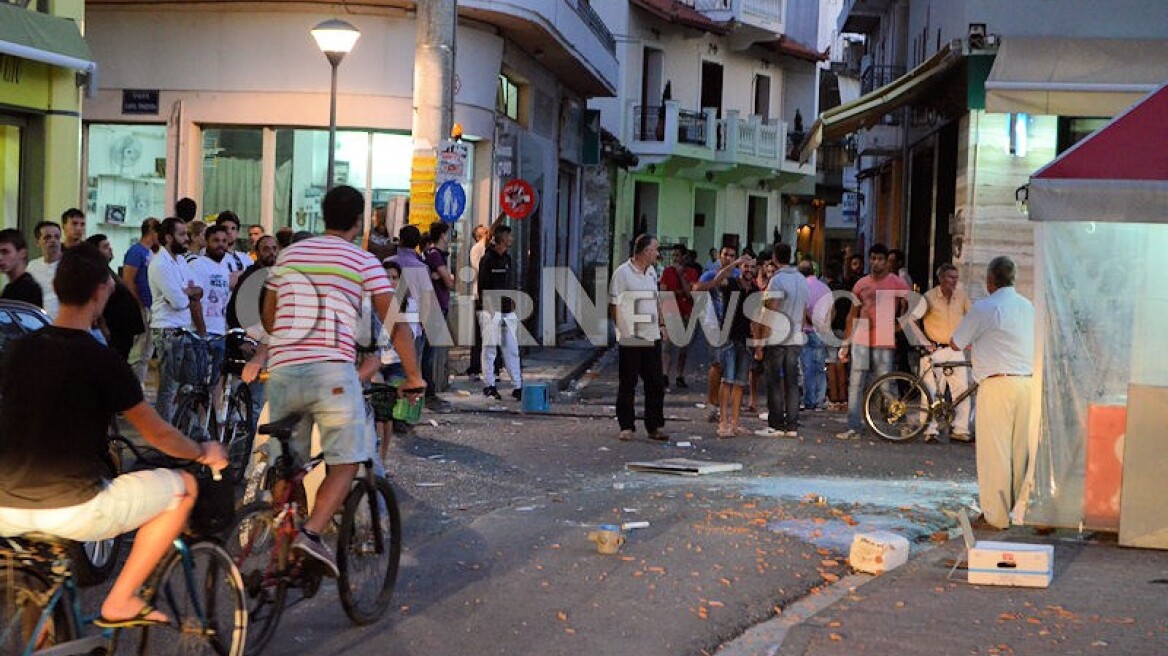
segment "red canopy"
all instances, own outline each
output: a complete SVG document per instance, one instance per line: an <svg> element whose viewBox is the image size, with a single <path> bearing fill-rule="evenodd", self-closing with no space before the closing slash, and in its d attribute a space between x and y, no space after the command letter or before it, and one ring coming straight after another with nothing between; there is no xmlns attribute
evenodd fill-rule
<svg viewBox="0 0 1168 656"><path fill-rule="evenodd" d="M1063 154L1030 177L1029 210L1031 221L1102 221L1168 223L1168 83Z"/></svg>

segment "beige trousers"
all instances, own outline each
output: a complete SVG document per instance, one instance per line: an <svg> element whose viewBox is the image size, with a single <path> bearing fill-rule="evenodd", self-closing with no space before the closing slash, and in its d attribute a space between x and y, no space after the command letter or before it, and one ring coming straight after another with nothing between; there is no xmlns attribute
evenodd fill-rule
<svg viewBox="0 0 1168 656"><path fill-rule="evenodd" d="M1010 512L1020 500L1027 472L1029 453L1029 420L1032 378L1028 377L1001 376L986 379L981 382L977 393L976 434L976 456L980 503L986 521L998 528L1007 528L1010 524Z"/></svg>

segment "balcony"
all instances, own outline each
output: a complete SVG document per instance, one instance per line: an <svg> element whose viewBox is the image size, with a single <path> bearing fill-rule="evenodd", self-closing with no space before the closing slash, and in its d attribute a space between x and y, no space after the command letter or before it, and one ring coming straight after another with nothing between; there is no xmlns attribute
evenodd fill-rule
<svg viewBox="0 0 1168 656"><path fill-rule="evenodd" d="M786 122L766 123L758 116L741 117L736 110L727 111L725 118L718 119L713 108L696 111L682 109L677 101L666 101L663 105L647 106L629 101L628 113L633 119L624 140L644 164L666 165L671 172L683 175L688 171L704 175L713 172L726 182L747 177L766 177L767 171L777 171L806 175L814 175L814 161L802 165L791 155L790 140Z"/></svg>
<svg viewBox="0 0 1168 656"><path fill-rule="evenodd" d="M837 25L839 32L846 33L871 34L879 27L881 17L888 9L893 0L846 0L840 13Z"/></svg>
<svg viewBox="0 0 1168 656"><path fill-rule="evenodd" d="M903 131L901 125L878 124L856 133L856 152L860 155L873 156L880 155L887 156L901 154Z"/></svg>
<svg viewBox="0 0 1168 656"><path fill-rule="evenodd" d="M688 5L715 21L722 23L733 23L743 27L752 28L771 37L785 32L784 21L785 0L679 0L684 4Z"/></svg>
<svg viewBox="0 0 1168 656"><path fill-rule="evenodd" d="M873 65L866 68L861 75L861 94L866 94L889 84L906 74L906 70L904 66L889 65Z"/></svg>
<svg viewBox="0 0 1168 656"><path fill-rule="evenodd" d="M478 20L498 27L508 39L520 44L563 80L571 82L577 90L587 96L613 96L620 76L615 51L615 39L605 23L589 4L580 0L458 0L459 17Z"/></svg>

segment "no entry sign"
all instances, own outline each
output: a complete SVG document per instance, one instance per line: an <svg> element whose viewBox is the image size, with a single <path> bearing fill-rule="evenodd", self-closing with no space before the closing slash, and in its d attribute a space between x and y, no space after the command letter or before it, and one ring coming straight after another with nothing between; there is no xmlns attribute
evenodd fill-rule
<svg viewBox="0 0 1168 656"><path fill-rule="evenodd" d="M534 189L527 181L520 179L513 179L505 184L500 191L500 202L503 213L510 218L517 220L525 219L532 214L536 206L536 195Z"/></svg>

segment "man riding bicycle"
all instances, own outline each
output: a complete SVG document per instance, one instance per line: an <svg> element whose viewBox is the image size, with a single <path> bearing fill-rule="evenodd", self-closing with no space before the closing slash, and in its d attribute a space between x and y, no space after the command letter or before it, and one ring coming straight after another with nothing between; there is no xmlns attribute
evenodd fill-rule
<svg viewBox="0 0 1168 656"><path fill-rule="evenodd" d="M96 341L89 332L116 286L102 254L91 244L80 244L64 252L53 285L61 306L53 324L12 344L7 351L0 412L0 536L14 536L36 532L78 541L105 540L138 528L131 552L101 607L101 618L94 623L106 628L139 626L167 621L136 594L183 528L196 496L196 482L189 473L160 469L135 472L105 480L109 457L108 429L115 413L121 413L146 441L167 455L222 469L228 464L219 443L195 443L168 424L144 399L138 380L125 360Z"/></svg>
<svg viewBox="0 0 1168 656"><path fill-rule="evenodd" d="M346 497L360 464L375 456L372 435L367 433L363 391L356 366L356 335L363 295L369 294L377 316L386 318L385 326L392 326L391 338L407 375L402 389L416 394L426 388L417 364L412 335L407 325L394 319L398 314L391 311L392 293L386 273L376 258L352 243L361 229L365 198L350 186L339 186L329 191L321 202L326 234L294 243L280 253L266 284L262 317L269 344L256 355L265 360L270 372L267 391L272 418L279 419L293 413L302 413L319 428L324 459L328 467L311 511L292 547L322 564L326 574L336 577L339 573L333 553L319 537ZM306 440L311 431L297 431L297 436ZM249 367L245 381L255 370ZM299 452L308 452L305 444Z"/></svg>

